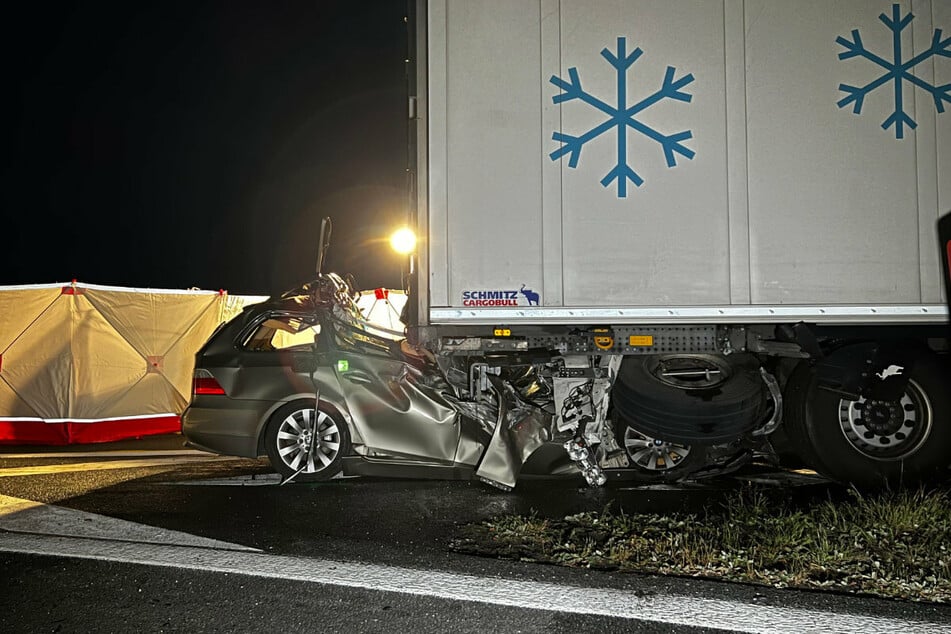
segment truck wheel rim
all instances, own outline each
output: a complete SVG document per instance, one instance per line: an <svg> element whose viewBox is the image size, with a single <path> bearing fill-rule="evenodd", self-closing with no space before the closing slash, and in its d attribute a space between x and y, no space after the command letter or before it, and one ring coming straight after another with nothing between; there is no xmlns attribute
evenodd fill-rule
<svg viewBox="0 0 951 634"><path fill-rule="evenodd" d="M730 367L727 363L711 355L670 355L661 357L650 364L649 371L658 381L672 387L685 390L705 390L718 387L727 382L732 374Z"/></svg>
<svg viewBox="0 0 951 634"><path fill-rule="evenodd" d="M933 417L929 400L919 385L910 380L904 394L899 401L871 401L861 397L857 400L839 400L839 419L841 430L852 447L862 454L875 460L890 461L901 460L915 453L926 441L931 431Z"/></svg>
<svg viewBox="0 0 951 634"><path fill-rule="evenodd" d="M303 473L316 473L328 467L338 455L340 446L340 432L335 422L328 414L318 411L315 418L313 408L294 412L287 416L280 424L277 435L277 448L282 461L292 470L297 471L304 467Z"/></svg>
<svg viewBox="0 0 951 634"><path fill-rule="evenodd" d="M625 449L631 461L641 468L652 471L666 471L677 467L690 454L690 446L651 438L629 427L625 431L623 440Z"/></svg>

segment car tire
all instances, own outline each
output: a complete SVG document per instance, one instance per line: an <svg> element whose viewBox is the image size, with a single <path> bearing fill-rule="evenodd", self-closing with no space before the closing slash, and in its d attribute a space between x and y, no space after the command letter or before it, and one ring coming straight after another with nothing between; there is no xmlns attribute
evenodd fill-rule
<svg viewBox="0 0 951 634"><path fill-rule="evenodd" d="M625 358L612 391L615 407L622 417L635 423L638 430L649 437L692 446L707 446L734 441L763 421L767 406L767 393L756 359L747 355L728 357L704 354L681 354ZM675 366L702 373L704 368L721 377L715 380L699 381L693 386L687 381L664 379L661 370Z"/></svg>
<svg viewBox="0 0 951 634"><path fill-rule="evenodd" d="M314 401L297 401L283 406L274 413L265 429L265 449L271 465L285 480L292 478L297 482L320 481L331 479L341 471L343 457L350 453L350 434L346 425L337 414L318 407L315 414Z"/></svg>
<svg viewBox="0 0 951 634"><path fill-rule="evenodd" d="M698 469L705 465L707 448L703 446L694 446L653 438L637 429L636 422L626 420L615 413L615 432L618 443L624 450L629 462L629 467L633 469L637 480L643 482L674 482L682 480Z"/></svg>
<svg viewBox="0 0 951 634"><path fill-rule="evenodd" d="M951 457L951 398L948 393L949 375L946 367L933 353L924 351L918 355L904 393L897 401L873 403L862 398L851 400L819 387L814 369L803 363L794 372L787 387L787 432L800 457L817 472L833 480L858 487L878 488L884 486L916 486L947 470ZM876 426L865 419L871 415L873 405L880 415Z"/></svg>

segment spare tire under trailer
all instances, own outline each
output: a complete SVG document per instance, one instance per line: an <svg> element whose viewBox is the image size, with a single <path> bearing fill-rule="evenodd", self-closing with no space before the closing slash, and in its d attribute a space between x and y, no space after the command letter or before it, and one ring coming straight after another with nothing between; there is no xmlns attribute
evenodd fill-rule
<svg viewBox="0 0 951 634"><path fill-rule="evenodd" d="M647 437L690 446L708 446L734 441L764 422L768 404L768 392L759 370L759 364L754 356L742 354L723 356L708 354L674 354L668 355L625 357L612 390L612 398L619 417Z"/></svg>

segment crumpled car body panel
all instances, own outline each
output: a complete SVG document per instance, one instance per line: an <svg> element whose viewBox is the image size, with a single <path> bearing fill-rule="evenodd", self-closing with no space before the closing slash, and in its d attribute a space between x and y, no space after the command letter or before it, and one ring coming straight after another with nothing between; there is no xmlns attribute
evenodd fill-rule
<svg viewBox="0 0 951 634"><path fill-rule="evenodd" d="M216 453L253 457L262 456L264 431L275 411L288 402L319 397L321 404L337 412L350 431L353 459L373 463L377 474L386 475L388 465L396 476L406 474L406 467L454 467L505 490L515 486L521 467L534 450L550 439L551 415L521 400L512 388L495 378L489 399L477 404L465 401L447 381L438 366L402 354L398 342L373 335L348 312L339 310L332 302L322 303L285 294L279 299L251 307L212 336L196 357L196 368L217 380L225 394L195 394L183 417L183 434L190 444ZM309 325L320 333L313 345L277 350L254 348L254 337L263 325L282 321Z"/></svg>

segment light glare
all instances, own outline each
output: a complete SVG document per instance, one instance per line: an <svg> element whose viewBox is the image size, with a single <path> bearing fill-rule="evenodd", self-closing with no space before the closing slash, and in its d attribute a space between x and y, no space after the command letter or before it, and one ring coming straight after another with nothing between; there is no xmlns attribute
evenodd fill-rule
<svg viewBox="0 0 951 634"><path fill-rule="evenodd" d="M413 231L404 227L393 233L390 239L391 246L397 253L404 254L410 254L415 250L416 242L416 237Z"/></svg>

